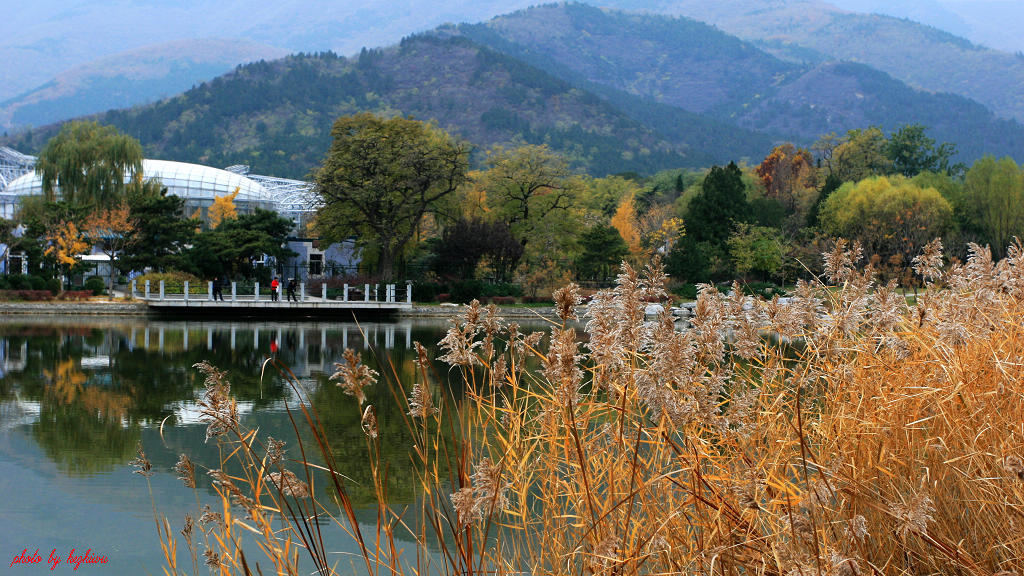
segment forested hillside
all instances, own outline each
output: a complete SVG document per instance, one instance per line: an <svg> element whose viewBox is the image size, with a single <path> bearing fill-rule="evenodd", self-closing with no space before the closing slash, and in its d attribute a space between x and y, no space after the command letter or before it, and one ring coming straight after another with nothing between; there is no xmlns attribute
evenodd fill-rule
<svg viewBox="0 0 1024 576"><path fill-rule="evenodd" d="M876 126L889 134L910 123L925 125L934 139L955 145L955 160L969 164L986 153L1024 161L1024 126L998 118L982 105L959 96L921 92L866 65L831 61L809 64L790 63L704 24L684 18L622 13L576 3L529 8L480 25L445 26L431 33L408 37L398 45L344 58L331 53L305 54L248 65L161 103L105 113L97 118L141 139L148 156L218 165L249 164L254 172L304 179L323 159L332 123L339 117L365 111L434 121L442 128L473 143L479 153L494 144L512 142L544 144L565 155L576 168L598 175L623 172L653 173L663 169L698 167L760 157L776 143L787 141L806 147L823 135ZM32 154L56 130L52 126L5 140L8 145Z"/></svg>
<svg viewBox="0 0 1024 576"><path fill-rule="evenodd" d="M545 143L567 155L578 167L600 174L628 171L651 173L664 168L723 162L737 154L748 156L760 155L770 140L690 115L667 113L669 130L663 135L601 99L543 71L462 38L444 39L419 35L388 49L364 51L358 58L346 59L330 53L293 56L285 59L248 65L169 100L135 109L108 112L98 118L140 138L148 156L224 166L239 163L249 164L254 172L302 178L321 161L328 145L331 125L337 117L362 111L405 115L432 120L482 149L496 143L520 140L529 143ZM55 130L49 128L23 134L10 142L18 150L35 151ZM719 132L725 136L719 142L712 136ZM640 116L646 110L637 102Z"/></svg>
<svg viewBox="0 0 1024 576"><path fill-rule="evenodd" d="M884 73L861 64L830 62L797 65L777 58L705 24L681 17L632 14L577 4L559 4L527 9L482 24L443 28L441 35L464 35L582 85L600 85L732 123L743 128L808 143L823 134L874 125L890 131L915 122L926 125L937 139L956 143L960 160L969 162L988 152L1024 158L1024 129L1020 124L999 119L982 105L959 96L918 91Z"/></svg>
<svg viewBox="0 0 1024 576"><path fill-rule="evenodd" d="M978 101L1002 117L1024 122L1024 100L1021 95L1024 84L1024 56L978 46L960 37L911 20L875 14L865 14L843 11L828 3L815 0L780 0L767 3L762 0L722 0L712 3L701 0L609 0L604 4L625 10L640 10L690 17L715 26L725 32L753 42L776 55L798 62L819 62L827 60L855 61L887 73L912 87L932 92L949 92ZM1005 22L1008 28L1013 28L1013 22Z"/></svg>

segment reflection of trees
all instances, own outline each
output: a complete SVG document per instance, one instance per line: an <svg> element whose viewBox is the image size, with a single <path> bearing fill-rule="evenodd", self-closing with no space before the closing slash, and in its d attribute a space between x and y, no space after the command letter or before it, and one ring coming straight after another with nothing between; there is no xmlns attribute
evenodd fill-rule
<svg viewBox="0 0 1024 576"><path fill-rule="evenodd" d="M33 425L33 434L39 444L62 471L70 475L87 475L112 469L129 459L139 436L138 427L130 424L131 395L96 385L87 385L88 377L75 366L75 359L68 358L58 362L53 371L44 371L46 387L42 397L39 420Z"/></svg>
<svg viewBox="0 0 1024 576"><path fill-rule="evenodd" d="M386 474L388 496L393 507L413 503L419 491L419 479L414 467L413 438L404 413L406 409L404 397L408 395L415 377L414 351L403 349L387 350L387 357L377 357L372 353L363 353L363 361L382 375L377 383L366 389L367 403L373 405L377 421L379 452L378 473ZM355 398L345 395L326 374L318 378L318 385L311 395L311 401L319 416L340 472L354 481L345 484L357 508L375 507L377 502L374 492L373 469L366 437L361 426L361 410ZM405 392L391 390L387 381L397 377L406 388ZM308 446L307 453L316 447ZM403 398L401 403L396 402L396 398Z"/></svg>

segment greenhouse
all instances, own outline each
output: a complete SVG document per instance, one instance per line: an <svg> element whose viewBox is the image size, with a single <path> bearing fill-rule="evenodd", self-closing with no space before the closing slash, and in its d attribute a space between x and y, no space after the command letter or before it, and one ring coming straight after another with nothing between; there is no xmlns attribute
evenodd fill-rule
<svg viewBox="0 0 1024 576"><path fill-rule="evenodd" d="M244 175L229 171L190 163L146 159L142 161L144 179L159 179L168 193L185 199L186 213L191 214L199 210L203 218L215 198L239 192L233 202L240 213L246 213L258 208L278 211L278 203L271 191L255 180ZM0 217L11 219L14 215L21 197L42 195L42 179L30 166L26 172L10 181L0 192Z"/></svg>

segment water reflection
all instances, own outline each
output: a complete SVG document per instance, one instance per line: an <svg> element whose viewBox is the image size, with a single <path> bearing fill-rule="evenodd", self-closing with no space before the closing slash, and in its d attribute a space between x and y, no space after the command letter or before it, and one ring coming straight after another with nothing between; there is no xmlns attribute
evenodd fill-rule
<svg viewBox="0 0 1024 576"><path fill-rule="evenodd" d="M195 496L175 479L172 469L182 451L204 466L217 467L218 455L214 442L206 443L206 426L197 419L203 379L193 365L204 360L227 372L245 428L258 429L260 438L289 439L289 457L300 457L286 407L297 407L297 397L284 378L271 369L261 376L267 358L275 357L291 369L318 410L339 464L343 465L354 502L372 519L373 486L358 404L328 380L347 347L360 351L365 362L380 373L410 383L415 371L413 341L428 345L432 358L439 355L435 346L447 326L443 321L409 321L390 323L300 323L280 324L150 320L127 318L71 319L8 317L0 321L0 487L8 498L1 509L0 540L39 549L89 547L108 556L113 570L118 564L135 573L140 562L148 572L160 573L161 555L152 522L152 509L141 477L132 475L128 464L140 439L158 475L152 478L158 506L176 525L195 505ZM410 469L411 441L392 393L383 381L366 392L377 413L382 462L389 471L389 492L396 504L411 503L415 497L414 475ZM205 498L214 495L205 477L200 488ZM437 363L435 374L449 375L447 366Z"/></svg>

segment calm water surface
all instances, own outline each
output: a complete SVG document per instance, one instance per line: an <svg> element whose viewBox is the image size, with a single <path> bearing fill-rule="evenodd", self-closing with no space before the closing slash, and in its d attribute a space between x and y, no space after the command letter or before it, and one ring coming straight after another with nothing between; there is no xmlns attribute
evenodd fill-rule
<svg viewBox="0 0 1024 576"><path fill-rule="evenodd" d="M393 323L250 323L153 321L144 319L76 319L0 317L0 568L25 575L73 570L66 562L69 552L106 556L107 565L80 565L79 573L162 574L163 561L154 523L153 505L144 479L129 466L140 440L157 473L150 479L158 511L167 516L176 535L187 513L196 513L195 492L182 486L172 469L183 451L204 468L218 467L214 442L205 443L206 426L198 420L203 377L191 366L205 360L228 372L244 426L259 429L259 435L288 440L288 458L300 457L285 406L296 407L296 398L283 378L269 370L260 378L263 361L273 355L293 370L318 408L341 470L354 481L348 485L369 527L374 521L370 475L358 404L328 380L346 347L361 351L364 361L381 373L394 371L407 383L413 374L413 341L433 346L448 327L444 321L404 321ZM383 454L392 478L391 494L397 503L414 503L413 477L409 472L409 437L404 429L400 411L386 385L379 382L368 399L377 409ZM351 564L353 548L339 531L328 529L329 547L342 567ZM198 491L202 504L220 505L204 474ZM25 549L43 558L39 565L8 566ZM179 566L192 570L183 542L179 542ZM53 571L45 564L53 551L62 561ZM447 367L438 363L437 374L448 374Z"/></svg>

